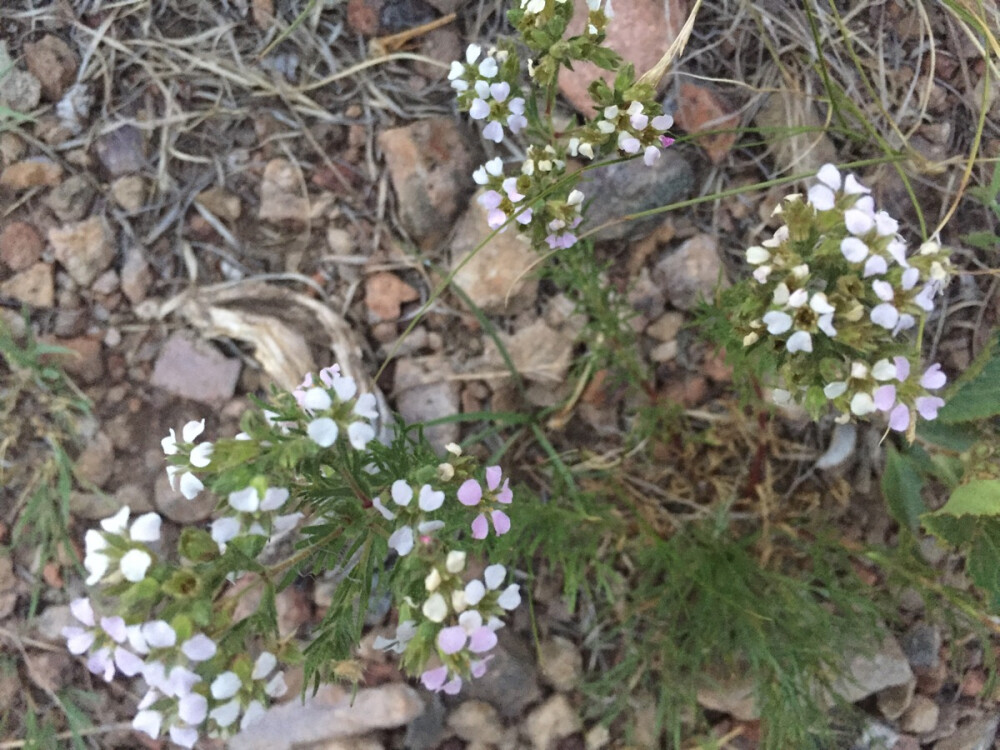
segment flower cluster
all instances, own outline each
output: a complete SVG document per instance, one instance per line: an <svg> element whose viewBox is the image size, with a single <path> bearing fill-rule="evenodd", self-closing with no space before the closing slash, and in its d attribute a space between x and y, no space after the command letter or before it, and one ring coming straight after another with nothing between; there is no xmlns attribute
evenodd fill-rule
<svg viewBox="0 0 1000 750"><path fill-rule="evenodd" d="M754 268L735 320L745 348L768 353L779 360L775 399L803 403L817 413L830 402L846 420L880 411L887 415L891 430L908 431L914 425L914 413L932 420L944 400L928 392L943 387L946 376L933 364L919 381L910 379L913 345L901 334L916 327L918 319L934 310L934 298L942 292L950 272L949 260L936 241L925 242L916 254L909 255L897 221L884 211L877 211L869 190L852 175L843 176L835 166L828 164L819 169L818 182L809 189L806 197L790 195L776 211L786 220L769 239L747 250L745 259Z"/></svg>
<svg viewBox="0 0 1000 750"><path fill-rule="evenodd" d="M482 49L478 44L470 44L466 51L464 64L453 60L449 74L451 84L458 94L459 105L473 120L486 122L483 132L483 138L499 144L504 138L504 124L512 134L519 134L528 124L525 114L525 99L513 92L510 81L500 79L501 65L509 57L505 50L492 50L480 61Z"/></svg>
<svg viewBox="0 0 1000 750"><path fill-rule="evenodd" d="M666 114L648 114L648 107L640 101L632 100L619 105L613 104L604 107L597 118L578 134L569 139L568 150L572 156L580 155L592 160L595 156L595 148L612 143L621 156L632 156L642 152L644 164L652 167L661 157L661 148L672 144L673 140L664 135L673 125L673 118Z"/></svg>
<svg viewBox="0 0 1000 750"><path fill-rule="evenodd" d="M504 565L495 564L485 568L483 580L473 579L465 583L466 552L452 551L447 554L443 566L433 566L423 581L427 596L419 608L430 628L418 628L412 619L401 623L393 640L377 639L374 646L405 653L409 645L421 634L431 644L439 665L426 668L421 675L421 682L430 690L456 694L461 688L464 676L480 677L486 674L490 651L497 645L496 631L504 626L499 615L517 608L521 601L519 584L510 584L501 590L507 575Z"/></svg>
<svg viewBox="0 0 1000 750"><path fill-rule="evenodd" d="M104 679L141 676L147 685L132 726L155 739L164 736L190 749L201 735L223 736L252 724L287 689L277 661L291 663L300 657L294 645L278 640L270 608L237 615L239 596L248 586L264 586L271 601L290 566L315 564L300 550L352 534L351 545L386 539L393 556L383 561L379 584L392 586L402 621L392 648L402 654L405 668L433 689L458 690L463 676L481 676L503 614L520 602L516 584L501 590L507 570L491 564L484 581L462 582L466 553L449 550L458 535L484 540L491 519L497 534L507 533L512 523L504 509L514 500L510 484L496 465L483 470L455 444L444 461L426 453L375 442L376 398L359 392L356 382L332 366L306 378L292 393L275 392L269 408L248 411L241 420L242 431L233 438L198 442L206 422L193 420L161 440L172 484L189 500L208 490L221 500L207 528L187 527L181 531L175 558L161 548L161 518L153 512L131 519L128 506L85 533L87 584L96 587L94 598L74 599L70 608L78 623L63 630L70 653L84 657L87 668ZM293 556L264 565L281 547L267 543L305 521L308 529ZM342 616L349 617L374 575L348 576L342 585L356 587L344 599ZM252 644L235 635L254 633ZM234 627L244 617L254 622ZM331 530L323 538L315 530Z"/></svg>

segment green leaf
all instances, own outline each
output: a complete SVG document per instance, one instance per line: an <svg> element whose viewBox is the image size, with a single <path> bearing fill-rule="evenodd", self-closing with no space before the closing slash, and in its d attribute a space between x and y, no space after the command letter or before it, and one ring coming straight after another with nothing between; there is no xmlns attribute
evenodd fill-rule
<svg viewBox="0 0 1000 750"><path fill-rule="evenodd" d="M920 522L920 515L927 511L921 493L923 482L912 460L908 455L900 453L890 444L887 451L887 462L882 481L882 490L890 513L898 523L914 532L918 530Z"/></svg>
<svg viewBox="0 0 1000 750"><path fill-rule="evenodd" d="M988 231L979 231L963 235L962 239L964 243L980 249L989 251L1000 249L1000 237Z"/></svg>
<svg viewBox="0 0 1000 750"><path fill-rule="evenodd" d="M928 421L920 420L917 427L917 436L928 442L946 449L958 452L968 451L977 441L979 435L970 426L962 424L947 424L939 420Z"/></svg>
<svg viewBox="0 0 1000 750"><path fill-rule="evenodd" d="M966 515L981 516L991 516L1000 515L1000 480L988 479L977 480L961 485L953 491L947 503L933 515L941 515L962 516Z"/></svg>
<svg viewBox="0 0 1000 750"><path fill-rule="evenodd" d="M950 394L944 407L939 411L938 418L943 423L965 422L1000 415L1000 388L996 387L1000 380L1000 336L994 336L993 342L972 365Z"/></svg>

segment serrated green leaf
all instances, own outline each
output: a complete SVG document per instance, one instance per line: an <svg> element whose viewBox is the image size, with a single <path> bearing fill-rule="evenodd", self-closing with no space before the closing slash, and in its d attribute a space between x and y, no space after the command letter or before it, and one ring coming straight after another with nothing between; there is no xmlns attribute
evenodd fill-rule
<svg viewBox="0 0 1000 750"><path fill-rule="evenodd" d="M961 485L954 490L945 505L932 515L970 516L993 516L1000 515L1000 480L987 479L989 480L977 480Z"/></svg>
<svg viewBox="0 0 1000 750"><path fill-rule="evenodd" d="M980 231L963 235L962 239L965 244L987 251L1000 249L1000 237L988 231Z"/></svg>
<svg viewBox="0 0 1000 750"><path fill-rule="evenodd" d="M887 451L887 464L882 480L882 491L891 515L900 525L916 532L919 527L921 514L925 513L927 509L921 495L923 482L911 459L906 455L900 453L890 444Z"/></svg>
<svg viewBox="0 0 1000 750"><path fill-rule="evenodd" d="M1000 336L994 336L991 346L987 348L966 372L955 389L950 393L946 405L939 410L938 419L945 423L963 422L987 418L1000 415L1000 389L997 385L1000 381Z"/></svg>

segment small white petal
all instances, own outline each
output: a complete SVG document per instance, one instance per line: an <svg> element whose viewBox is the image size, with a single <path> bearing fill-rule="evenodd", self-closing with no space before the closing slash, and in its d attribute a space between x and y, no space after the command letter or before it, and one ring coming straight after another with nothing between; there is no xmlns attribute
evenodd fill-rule
<svg viewBox="0 0 1000 750"><path fill-rule="evenodd" d="M873 308L870 315L870 319L874 323L890 330L894 328L899 320L899 312L891 303L883 303Z"/></svg>
<svg viewBox="0 0 1000 750"><path fill-rule="evenodd" d="M209 713L209 717L221 728L226 728L235 722L239 715L241 706L238 699L235 699L213 709Z"/></svg>
<svg viewBox="0 0 1000 750"><path fill-rule="evenodd" d="M802 307L807 301L809 296L807 290L803 289L799 289L790 295L787 304L791 307L796 309Z"/></svg>
<svg viewBox="0 0 1000 750"><path fill-rule="evenodd" d="M829 188L824 185L814 185L808 191L807 197L810 204L818 210L823 211L834 209L835 204L835 195Z"/></svg>
<svg viewBox="0 0 1000 750"><path fill-rule="evenodd" d="M141 634L150 648L169 648L174 646L176 642L176 633L168 623L162 620L158 620L145 623L141 627Z"/></svg>
<svg viewBox="0 0 1000 750"><path fill-rule="evenodd" d="M256 700L252 700L246 709L240 724L241 731L263 719L265 715L265 710L262 704Z"/></svg>
<svg viewBox="0 0 1000 750"><path fill-rule="evenodd" d="M230 517L225 517L215 520L211 525L211 537L222 549L231 540L239 534L241 529L241 523L238 518Z"/></svg>
<svg viewBox="0 0 1000 750"><path fill-rule="evenodd" d="M871 190L860 183L854 174L849 174L844 181L844 192L849 195L856 194L866 194L871 192Z"/></svg>
<svg viewBox="0 0 1000 750"><path fill-rule="evenodd" d="M190 421L183 426L182 431L182 438L184 442L191 443L205 430L205 420L203 419L199 421Z"/></svg>
<svg viewBox="0 0 1000 750"><path fill-rule="evenodd" d="M399 479L393 482L390 490L393 501L398 505L405 507L409 505L413 497L413 491L410 485L405 480Z"/></svg>
<svg viewBox="0 0 1000 750"><path fill-rule="evenodd" d="M894 292L893 287L889 282L882 280L877 280L872 283L873 290L878 298L884 301L891 301L894 297Z"/></svg>
<svg viewBox="0 0 1000 750"><path fill-rule="evenodd" d="M211 684L210 689L213 698L217 700L225 700L234 696L242 687L242 683L238 675L231 671L227 671L218 675Z"/></svg>
<svg viewBox="0 0 1000 750"><path fill-rule="evenodd" d="M463 551L452 550L447 554L445 566L448 572L454 574L460 573L465 568L466 560L466 553Z"/></svg>
<svg viewBox="0 0 1000 750"><path fill-rule="evenodd" d="M512 610L517 608L521 602L521 597L519 591L519 585L511 583L497 599L497 603L503 610Z"/></svg>
<svg viewBox="0 0 1000 750"><path fill-rule="evenodd" d="M198 731L192 727L182 726L174 724L169 729L169 735L172 742L190 750L194 745L198 738Z"/></svg>
<svg viewBox="0 0 1000 750"><path fill-rule="evenodd" d="M251 677L254 680L260 680L266 678L274 670L277 665L277 659L273 653L265 651L260 654L255 662Z"/></svg>
<svg viewBox="0 0 1000 750"><path fill-rule="evenodd" d="M819 181L834 191L839 190L841 186L841 174L835 165L828 163L822 166L818 171L816 177Z"/></svg>
<svg viewBox="0 0 1000 750"><path fill-rule="evenodd" d="M861 240L856 237L847 237L841 241L840 249L845 258L851 262L861 262L869 255L869 247Z"/></svg>
<svg viewBox="0 0 1000 750"><path fill-rule="evenodd" d="M427 512L431 512L440 508L444 502L445 496L444 492L440 491L434 491L429 485L425 484L421 488L419 495L418 504L421 510Z"/></svg>
<svg viewBox="0 0 1000 750"><path fill-rule="evenodd" d="M257 489L253 487L248 487L241 490L230 493L228 497L228 504L237 511L251 513L257 511L260 503Z"/></svg>
<svg viewBox="0 0 1000 750"><path fill-rule="evenodd" d="M86 554L84 561L84 567L90 574L86 580L87 586L92 586L102 579L106 573L110 565L110 560L106 555L99 553Z"/></svg>
<svg viewBox="0 0 1000 750"><path fill-rule="evenodd" d="M130 529L130 537L133 541L148 542L154 542L159 540L162 520L158 514L151 512L138 517L133 523Z"/></svg>
<svg viewBox="0 0 1000 750"><path fill-rule="evenodd" d="M858 416L864 416L875 411L875 406L874 401L871 395L867 393L857 393L851 400L850 405L850 409L852 413Z"/></svg>
<svg viewBox="0 0 1000 750"><path fill-rule="evenodd" d="M265 492L264 497L260 504L260 511L273 511L283 506L290 496L288 489L279 487L269 487Z"/></svg>
<svg viewBox="0 0 1000 750"><path fill-rule="evenodd" d="M469 606L474 606L478 604L486 594L486 588L482 581L474 580L468 583L464 590L466 602Z"/></svg>
<svg viewBox="0 0 1000 750"><path fill-rule="evenodd" d="M176 435L173 429L170 429L170 434L167 436L161 439L161 445L163 452L167 455L177 455L178 449L176 442Z"/></svg>
<svg viewBox="0 0 1000 750"><path fill-rule="evenodd" d="M301 406L312 411L322 411L330 408L332 404L332 400L325 388L315 387L306 391L302 398Z"/></svg>
<svg viewBox="0 0 1000 750"><path fill-rule="evenodd" d="M132 722L132 727L137 730L146 734L153 739L157 739L159 736L163 719L162 713L158 711L146 710L141 710L135 716Z"/></svg>
<svg viewBox="0 0 1000 750"><path fill-rule="evenodd" d="M147 552L136 549L132 549L125 553L120 560L120 569L125 579L133 583L138 582L143 580L152 560L150 556Z"/></svg>
<svg viewBox="0 0 1000 750"><path fill-rule="evenodd" d="M348 425L348 438L351 445L357 450L364 450L368 443L375 438L375 431L370 424L360 422L353 422Z"/></svg>
<svg viewBox="0 0 1000 750"><path fill-rule="evenodd" d="M747 249L746 254L747 262L753 265L758 265L769 260L771 256L770 252L759 246L754 246Z"/></svg>
<svg viewBox="0 0 1000 750"><path fill-rule="evenodd" d="M435 623L442 623L448 613L448 606L443 596L439 593L433 593L422 606L422 612L427 619Z"/></svg>
<svg viewBox="0 0 1000 750"><path fill-rule="evenodd" d="M129 506L125 506L112 516L99 522L101 526L107 532L115 534L122 534L126 529L130 511Z"/></svg>
<svg viewBox="0 0 1000 750"><path fill-rule="evenodd" d="M89 627L95 627L95 615L89 597L81 597L71 601L70 606L70 610L74 617L80 622Z"/></svg>
<svg viewBox="0 0 1000 750"><path fill-rule="evenodd" d="M184 722L194 725L200 724L207 717L207 701L205 697L197 693L190 693L181 697L178 702L178 715Z"/></svg>
<svg viewBox="0 0 1000 750"><path fill-rule="evenodd" d="M875 363L871 370L872 377L879 381L884 381L896 379L897 374L897 369L895 364L891 361L887 359L882 359Z"/></svg>
<svg viewBox="0 0 1000 750"><path fill-rule="evenodd" d="M790 297L790 292L787 285L782 282L775 287L772 300L774 305L783 305L787 303Z"/></svg>
<svg viewBox="0 0 1000 750"><path fill-rule="evenodd" d="M833 324L833 314L831 313L820 315L817 321L818 328L831 338L836 337L837 331Z"/></svg>
<svg viewBox="0 0 1000 750"><path fill-rule="evenodd" d="M184 642L181 647L182 652L192 661L198 662L210 659L217 653L217 647L214 641L204 634L197 634Z"/></svg>
<svg viewBox="0 0 1000 750"><path fill-rule="evenodd" d="M807 352L812 352L812 342L810 334L805 331L797 331L789 337L786 345L787 351L791 353L800 351Z"/></svg>
<svg viewBox="0 0 1000 750"><path fill-rule="evenodd" d="M358 398L353 409L354 413L359 416L373 421L379 417L379 413L377 409L377 403L375 395L371 393L363 393Z"/></svg>
<svg viewBox="0 0 1000 750"><path fill-rule="evenodd" d="M845 225L849 232L854 235L863 235L868 233L875 225L875 220L871 215L858 209L853 208L845 211Z"/></svg>
<svg viewBox="0 0 1000 750"><path fill-rule="evenodd" d="M391 534L388 540L388 546L393 549L401 556L406 556L413 549L414 543L414 537L412 528L408 526L402 526Z"/></svg>
<svg viewBox="0 0 1000 750"><path fill-rule="evenodd" d="M179 483L179 488L181 493L186 499L191 500L195 498L204 488L204 484L192 472L186 472L181 475Z"/></svg>
<svg viewBox="0 0 1000 750"><path fill-rule="evenodd" d="M210 458L213 452L214 448L213 444L209 442L204 442L197 445L191 450L189 458L191 465L200 468L207 467L210 463Z"/></svg>
<svg viewBox="0 0 1000 750"><path fill-rule="evenodd" d="M825 386L823 390L827 398L833 400L844 394L847 390L847 383L844 381L835 381Z"/></svg>
<svg viewBox="0 0 1000 750"><path fill-rule="evenodd" d="M307 434L315 443L324 448L329 447L335 443L339 433L339 429L335 421L328 417L323 417L310 422L307 428Z"/></svg>
<svg viewBox="0 0 1000 750"><path fill-rule="evenodd" d="M270 680L265 686L265 694L272 698L279 698L286 694L288 688L283 673L279 672L275 677Z"/></svg>
<svg viewBox="0 0 1000 750"><path fill-rule="evenodd" d="M770 311L764 315L762 320L767 327L768 332L774 335L779 335L789 330L792 325L792 319L788 314L780 311Z"/></svg>
<svg viewBox="0 0 1000 750"><path fill-rule="evenodd" d="M826 294L822 292L819 292L812 295L809 305L812 310L821 315L825 314L834 313L835 309L829 302Z"/></svg>

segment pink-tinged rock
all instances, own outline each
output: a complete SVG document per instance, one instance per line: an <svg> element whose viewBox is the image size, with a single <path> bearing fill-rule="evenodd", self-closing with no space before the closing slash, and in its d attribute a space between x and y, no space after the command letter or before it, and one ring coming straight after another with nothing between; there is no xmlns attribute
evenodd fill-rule
<svg viewBox="0 0 1000 750"><path fill-rule="evenodd" d="M43 240L32 224L18 221L7 225L0 233L0 258L12 271L21 271L37 262L40 258L44 247Z"/></svg>
<svg viewBox="0 0 1000 750"><path fill-rule="evenodd" d="M182 332L175 332L165 343L155 363L150 382L154 386L180 397L218 406L233 396L241 369L240 360L228 358L208 343L190 337Z"/></svg>
<svg viewBox="0 0 1000 750"><path fill-rule="evenodd" d="M54 303L54 286L52 265L44 262L38 262L10 278L0 284L0 294L31 306L38 307L51 308Z"/></svg>
<svg viewBox="0 0 1000 750"><path fill-rule="evenodd" d="M634 65L638 77L658 63L676 37L686 18L687 0L629 0L613 3L614 16L608 25L606 45L623 57L624 61ZM586 62L576 62L572 71L561 69L558 81L561 92L576 109L588 116L594 115L594 109L587 89L593 80L602 78L611 85L615 74ZM575 0L575 11L567 35L582 34L589 10L585 0Z"/></svg>
<svg viewBox="0 0 1000 750"><path fill-rule="evenodd" d="M433 247L444 239L456 216L465 207L468 196L474 187L470 177L475 165L461 133L451 117L440 117L418 121L410 125L385 131L377 139L385 158L396 194L399 216L406 229L425 249Z"/></svg>
<svg viewBox="0 0 1000 750"><path fill-rule="evenodd" d="M15 162L4 169L0 176L0 187L18 191L39 187L53 187L59 184L63 175L63 169L61 165L47 158L41 157L36 157Z"/></svg>
<svg viewBox="0 0 1000 750"><path fill-rule="evenodd" d="M29 71L39 80L44 96L51 101L58 101L76 78L79 61L76 54L63 39L51 34L47 34L35 42L26 42L23 46L24 58Z"/></svg>

